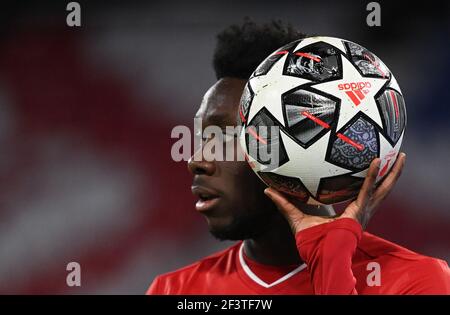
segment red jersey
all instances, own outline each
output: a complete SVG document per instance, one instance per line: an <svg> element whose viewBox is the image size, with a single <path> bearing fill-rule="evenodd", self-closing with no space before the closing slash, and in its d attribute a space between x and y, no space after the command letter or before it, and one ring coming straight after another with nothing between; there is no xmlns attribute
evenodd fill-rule
<svg viewBox="0 0 450 315"><path fill-rule="evenodd" d="M243 249L243 242L239 242L233 246L181 269L156 277L146 294L221 294L225 295L256 294L424 294L450 294L450 272L447 263L441 260L421 255L363 231L360 225L352 219L339 219L332 222L311 227L296 234L296 241L300 256L305 263L298 266L275 267L261 265L246 258ZM280 274L280 270L286 270L286 274Z"/></svg>

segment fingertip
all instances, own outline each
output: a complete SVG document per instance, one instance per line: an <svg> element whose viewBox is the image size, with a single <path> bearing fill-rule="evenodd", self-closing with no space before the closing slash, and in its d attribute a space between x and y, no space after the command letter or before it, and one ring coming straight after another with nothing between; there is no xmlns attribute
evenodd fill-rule
<svg viewBox="0 0 450 315"><path fill-rule="evenodd" d="M371 163L370 167L371 169L375 169L378 170L380 168L381 164L381 159L379 158L375 158Z"/></svg>
<svg viewBox="0 0 450 315"><path fill-rule="evenodd" d="M281 196L278 191L271 187L269 187L265 189L264 192L266 195L267 196L274 201L281 197Z"/></svg>
<svg viewBox="0 0 450 315"><path fill-rule="evenodd" d="M380 158L376 158L374 163L377 168L380 168L381 164L381 159Z"/></svg>

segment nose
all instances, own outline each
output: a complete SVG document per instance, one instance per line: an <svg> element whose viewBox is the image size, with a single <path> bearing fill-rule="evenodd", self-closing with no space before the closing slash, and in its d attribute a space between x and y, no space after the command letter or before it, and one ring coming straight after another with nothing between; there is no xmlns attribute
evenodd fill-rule
<svg viewBox="0 0 450 315"><path fill-rule="evenodd" d="M202 151L203 150L199 149L194 154L188 161L187 165L190 172L194 175L206 175L211 176L215 173L216 169L216 165L214 161L208 161L204 160L202 155Z"/></svg>

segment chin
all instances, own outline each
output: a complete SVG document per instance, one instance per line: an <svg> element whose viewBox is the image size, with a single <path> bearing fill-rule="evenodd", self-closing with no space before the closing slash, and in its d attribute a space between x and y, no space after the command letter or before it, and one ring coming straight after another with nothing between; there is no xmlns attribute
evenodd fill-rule
<svg viewBox="0 0 450 315"><path fill-rule="evenodd" d="M210 228L209 231L212 236L218 240L223 241L235 241L244 240L249 238L251 237L245 237L245 235L231 231L225 228L225 229Z"/></svg>
<svg viewBox="0 0 450 315"><path fill-rule="evenodd" d="M210 231L216 231L226 230L231 224L232 226L233 219L230 217L220 216L222 217L210 216L206 216L207 223Z"/></svg>
<svg viewBox="0 0 450 315"><path fill-rule="evenodd" d="M263 233L265 230L264 226L259 225L253 220L245 220L248 218L220 218L222 219L214 218L208 219L209 231L214 237L222 241L228 240L233 241L241 240L250 239L254 238Z"/></svg>

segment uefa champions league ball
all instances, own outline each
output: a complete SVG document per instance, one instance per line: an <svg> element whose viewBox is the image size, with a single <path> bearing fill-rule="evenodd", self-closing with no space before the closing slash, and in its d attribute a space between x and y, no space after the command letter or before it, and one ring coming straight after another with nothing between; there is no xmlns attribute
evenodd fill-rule
<svg viewBox="0 0 450 315"><path fill-rule="evenodd" d="M406 110L403 95L397 82L392 73L380 59L362 46L349 41L331 37L308 37L291 43L279 49L266 58L256 69L246 84L240 103L238 119L241 126L240 142L247 160L255 173L269 186L293 196L309 204L333 204L356 198L372 160L377 157L381 158L380 170L377 177L377 183L387 175L398 156L406 125Z"/></svg>

